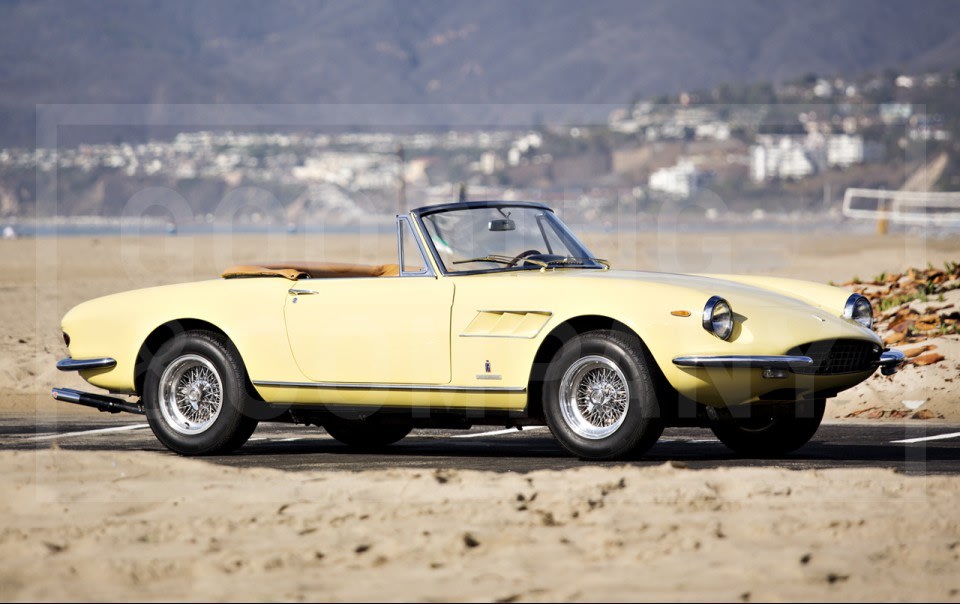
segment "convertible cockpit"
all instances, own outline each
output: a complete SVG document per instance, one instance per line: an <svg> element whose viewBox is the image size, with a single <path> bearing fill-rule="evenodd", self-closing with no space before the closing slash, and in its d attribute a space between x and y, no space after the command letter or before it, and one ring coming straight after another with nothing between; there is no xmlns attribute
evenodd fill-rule
<svg viewBox="0 0 960 604"><path fill-rule="evenodd" d="M399 264L364 265L340 263L298 262L285 262L267 263L255 265L240 265L234 266L224 271L221 276L226 279L252 277L269 277L274 276L295 280L307 278L315 279L389 277L400 276Z"/></svg>

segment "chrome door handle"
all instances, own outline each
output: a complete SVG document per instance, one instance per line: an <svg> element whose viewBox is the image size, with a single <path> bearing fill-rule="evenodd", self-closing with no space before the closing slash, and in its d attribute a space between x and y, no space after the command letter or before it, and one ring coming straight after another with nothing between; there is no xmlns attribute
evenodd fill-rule
<svg viewBox="0 0 960 604"><path fill-rule="evenodd" d="M315 290L301 289L293 288L288 290L288 293L295 296L300 295L313 295L319 293Z"/></svg>

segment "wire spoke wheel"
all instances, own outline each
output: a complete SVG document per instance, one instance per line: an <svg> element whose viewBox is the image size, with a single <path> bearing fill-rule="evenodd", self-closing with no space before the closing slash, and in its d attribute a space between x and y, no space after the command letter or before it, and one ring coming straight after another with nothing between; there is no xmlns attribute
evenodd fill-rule
<svg viewBox="0 0 960 604"><path fill-rule="evenodd" d="M562 416L568 427L576 434L586 439L597 440L608 437L618 430L626 417L630 399L629 385L622 370L609 358L598 355L590 355L577 359L565 372L560 383L560 404Z"/></svg>
<svg viewBox="0 0 960 604"><path fill-rule="evenodd" d="M223 384L217 369L207 358L194 354L188 354L176 358L167 366L160 377L158 397L161 414L168 425L174 430L182 434L191 435L203 433L213 425L219 416L223 406Z"/></svg>
<svg viewBox="0 0 960 604"><path fill-rule="evenodd" d="M644 344L635 335L613 330L598 329L578 334L567 340L555 354L544 372L542 413L552 433L566 450L583 459L599 460L632 459L639 457L653 446L663 431L663 422L654 382L649 373Z"/></svg>

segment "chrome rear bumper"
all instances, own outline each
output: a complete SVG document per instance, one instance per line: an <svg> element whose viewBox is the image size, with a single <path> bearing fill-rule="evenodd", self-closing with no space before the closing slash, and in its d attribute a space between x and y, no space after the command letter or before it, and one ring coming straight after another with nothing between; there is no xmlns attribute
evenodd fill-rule
<svg viewBox="0 0 960 604"><path fill-rule="evenodd" d="M57 369L64 371L81 371L93 369L111 368L117 365L116 360L112 358L99 358L85 359L79 360L68 357L58 361L56 365Z"/></svg>

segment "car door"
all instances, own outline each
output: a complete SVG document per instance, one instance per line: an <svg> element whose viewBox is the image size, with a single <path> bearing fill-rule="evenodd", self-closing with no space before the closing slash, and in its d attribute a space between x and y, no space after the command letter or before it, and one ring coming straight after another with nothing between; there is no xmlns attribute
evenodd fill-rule
<svg viewBox="0 0 960 604"><path fill-rule="evenodd" d="M321 279L301 279L292 286L285 305L285 316L288 337L293 354L300 369L308 379L319 382L381 385L398 384L447 384L450 380L450 319L455 287L451 280L436 277L426 260L408 221L401 219L399 231L401 256L405 256L405 268L399 276Z"/></svg>

